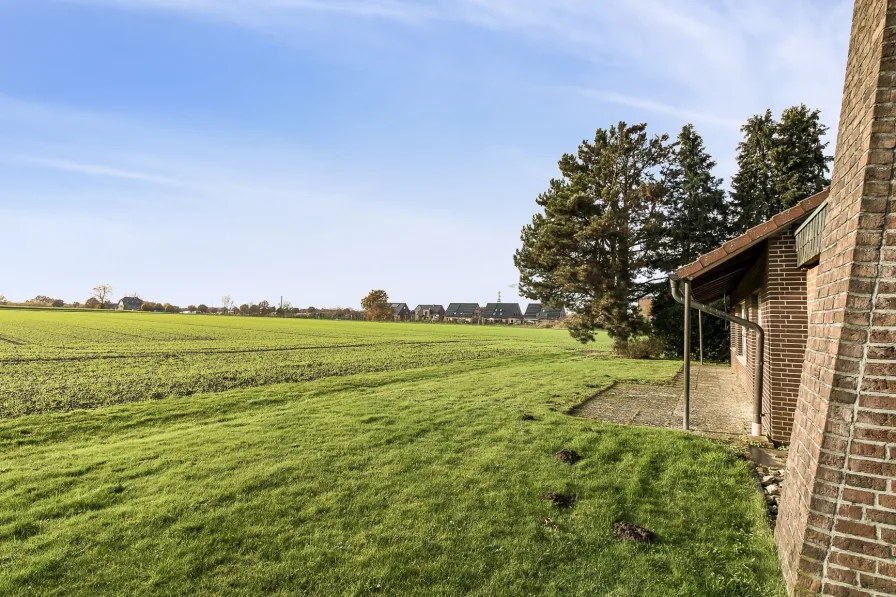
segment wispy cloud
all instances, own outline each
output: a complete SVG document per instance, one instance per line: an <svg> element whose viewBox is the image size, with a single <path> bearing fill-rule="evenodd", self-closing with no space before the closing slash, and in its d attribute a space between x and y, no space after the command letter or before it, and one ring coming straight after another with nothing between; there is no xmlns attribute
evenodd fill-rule
<svg viewBox="0 0 896 597"><path fill-rule="evenodd" d="M741 121L736 118L729 118L669 105L661 102L643 98L629 96L609 91L586 88L568 88L586 97L591 98L604 102L636 108L650 112L669 115L694 124L707 124L737 131L741 125Z"/></svg>
<svg viewBox="0 0 896 597"><path fill-rule="evenodd" d="M127 9L173 11L199 15L226 20L253 28L266 24L278 27L283 26L283 19L309 11L342 14L355 17L364 17L409 22L420 22L443 17L435 7L422 3L399 0L62 0L69 3L107 5Z"/></svg>
<svg viewBox="0 0 896 597"><path fill-rule="evenodd" d="M362 17L372 17L396 20L406 22L421 22L439 17L438 12L431 7L421 3L411 3L393 0L364 0L352 1L330 0L267 0L260 3L264 7L273 10L299 9L338 13Z"/></svg>
<svg viewBox="0 0 896 597"><path fill-rule="evenodd" d="M427 3L416 0L69 0L81 3L102 4L124 8L186 12L223 20L290 38L290 26L305 26L309 13L328 13L337 17L387 20L412 26L433 27L443 23L456 23L517 36L545 50L598 66L587 80L581 86L608 89L603 77L608 68L632 72L624 86L613 85L603 101L636 105L625 98L650 97L653 110L673 115L713 113L711 106L724 105L737 120L770 106L779 109L803 100L823 110L827 123L836 124L848 36L848 26L852 8L851 0L793 0L782 4L779 0L601 0L433 0ZM728 117L702 118L726 127ZM660 81L665 91L645 92ZM638 100L637 106L647 110L650 104ZM667 110L663 106L690 106Z"/></svg>
<svg viewBox="0 0 896 597"><path fill-rule="evenodd" d="M338 114L364 124L382 117L390 126L360 126L350 142L318 145L306 126L276 126L250 117L255 103L236 97L239 111L204 128L202 118L186 127L158 111L143 113L116 94L92 109L88 100L39 95L27 98L0 97L0 212L12 234L0 235L0 250L38 244L39 249L6 277L17 285L3 292L82 293L84 279L153 290L159 298L176 301L208 300L225 292L255 300L285 293L297 302L341 304L368 288L386 286L396 297L426 301L460 291L482 296L515 275L510 258L535 196L553 172L553 160L596 126L606 126L616 119L648 119L654 129L673 133L682 122L698 123L724 177L731 175L739 125L751 114L803 102L822 109L826 124L837 125L852 1L848 0L415 0L59 0L96 7L180 14L207 27L240 27L282 43L283 53L300 47L338 67L346 60L374 81L345 98L353 109ZM500 208L500 216L475 222L443 215L436 206L459 198ZM432 267L412 278L394 268L394 256L410 246L430 246ZM111 246L125 241L142 249L96 260L59 260L75 246L97 245ZM455 265L478 255L495 255L475 271ZM354 86L327 88L326 101ZM221 255L221 259L183 259L184 255ZM42 217L52 214L56 227L48 231ZM459 135L434 144L438 132ZM168 18L147 26L170 27ZM68 214L81 212L86 219L70 220Z"/></svg>
<svg viewBox="0 0 896 597"><path fill-rule="evenodd" d="M25 164L42 167L60 171L93 176L114 178L158 185L177 187L185 187L190 186L185 181L149 173L112 167L108 166L54 158L40 157L21 155L15 155L12 160Z"/></svg>

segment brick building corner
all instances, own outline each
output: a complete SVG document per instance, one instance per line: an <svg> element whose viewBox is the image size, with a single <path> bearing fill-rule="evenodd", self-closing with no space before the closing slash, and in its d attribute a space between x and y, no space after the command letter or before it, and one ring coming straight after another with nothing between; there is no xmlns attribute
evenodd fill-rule
<svg viewBox="0 0 896 597"><path fill-rule="evenodd" d="M785 487L775 536L787 586L796 595L820 594L856 597L896 595L896 222L894 192L896 164L896 0L856 0L832 183L818 269L808 281L808 338L795 411Z"/></svg>

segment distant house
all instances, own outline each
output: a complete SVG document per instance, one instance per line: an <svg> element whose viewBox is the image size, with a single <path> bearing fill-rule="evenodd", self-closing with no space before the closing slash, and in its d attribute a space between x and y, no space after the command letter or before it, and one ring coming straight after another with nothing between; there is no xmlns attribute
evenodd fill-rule
<svg viewBox="0 0 896 597"><path fill-rule="evenodd" d="M442 305L434 304L429 304L425 305L418 305L412 314L415 321L440 321L445 314L445 310Z"/></svg>
<svg viewBox="0 0 896 597"><path fill-rule="evenodd" d="M142 298L134 297L124 297L118 301L117 310L140 310L143 304Z"/></svg>
<svg viewBox="0 0 896 597"><path fill-rule="evenodd" d="M555 309L551 308L543 308L542 303L529 303L522 319L527 323L537 323L543 321L561 321L565 319L567 314L564 308Z"/></svg>
<svg viewBox="0 0 896 597"><path fill-rule="evenodd" d="M481 311L480 316L480 320L485 323L521 324L523 321L523 314L518 303L488 303Z"/></svg>
<svg viewBox="0 0 896 597"><path fill-rule="evenodd" d="M562 321L566 319L567 315L566 309L562 307L557 309L551 308L543 308L539 315L539 321Z"/></svg>
<svg viewBox="0 0 896 597"><path fill-rule="evenodd" d="M390 306L392 310L393 319L397 321L406 321L410 318L411 312L407 304L405 303L391 303Z"/></svg>
<svg viewBox="0 0 896 597"><path fill-rule="evenodd" d="M539 314L541 311L541 303L529 303L524 314L524 322L529 323L537 323Z"/></svg>
<svg viewBox="0 0 896 597"><path fill-rule="evenodd" d="M445 311L444 317L444 321L456 323L471 323L478 320L481 310L478 303L451 303Z"/></svg>

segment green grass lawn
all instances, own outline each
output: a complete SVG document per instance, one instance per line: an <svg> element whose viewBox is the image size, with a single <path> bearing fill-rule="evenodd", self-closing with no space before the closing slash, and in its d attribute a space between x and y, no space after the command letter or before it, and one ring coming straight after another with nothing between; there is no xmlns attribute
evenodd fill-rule
<svg viewBox="0 0 896 597"><path fill-rule="evenodd" d="M570 417L566 410L613 381L663 382L673 376L679 364L665 361L633 362L585 353L552 330L453 330L446 325L446 339L535 345L513 353L406 368L328 376L297 383L272 384L87 409L43 413L0 419L0 595L230 594L387 595L784 595L764 505L746 464L716 442L674 431L623 427ZM622 543L611 536L615 520L630 520L657 533L655 544ZM314 328L318 331L401 335L401 325ZM542 498L549 490L577 495L577 504L563 511ZM553 456L562 448L574 449L585 458L572 467Z"/></svg>

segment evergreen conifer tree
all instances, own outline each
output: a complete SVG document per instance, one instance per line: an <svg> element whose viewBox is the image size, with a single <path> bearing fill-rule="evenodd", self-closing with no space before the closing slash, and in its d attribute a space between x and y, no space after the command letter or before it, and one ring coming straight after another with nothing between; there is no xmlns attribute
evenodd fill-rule
<svg viewBox="0 0 896 597"><path fill-rule="evenodd" d="M820 122L820 110L809 110L804 104L784 109L777 125L775 146L772 155L776 173L776 189L782 208L787 209L807 197L823 190L831 182L827 177L829 164L833 158L825 155L824 151L829 144L821 140L829 128Z"/></svg>
<svg viewBox="0 0 896 597"><path fill-rule="evenodd" d="M670 273L717 247L727 239L730 230L729 207L722 179L712 175L717 164L707 152L702 138L690 124L684 127L679 134L669 162L664 171L664 228L658 260L665 272ZM658 283L653 295L651 314L652 335L660 341L667 355L682 356L683 307L672 299L666 279ZM727 342L727 331L723 320L704 318L704 344L707 349L706 356L711 360L722 360ZM692 345L697 350L698 343L696 325Z"/></svg>
<svg viewBox="0 0 896 597"><path fill-rule="evenodd" d="M722 186L722 179L712 175L716 164L706 150L703 139L691 124L683 127L677 138L669 163L664 170L664 204L665 227L661 256L666 269L671 271L693 261L703 254L717 247L728 236L729 222L729 212L727 198Z"/></svg>
<svg viewBox="0 0 896 597"><path fill-rule="evenodd" d="M567 322L571 335L583 343L594 340L594 329L602 327L617 341L624 341L643 331L645 321L637 312L635 304L655 283L651 278L655 261L656 242L662 235L661 205L663 186L659 178L661 166L669 159L668 136L648 136L646 124L630 126L621 121L617 126L597 130L593 141L583 141L576 155L566 154L559 161L560 177L552 180L548 189L535 200L542 209L522 231L522 247L515 253L514 261L520 272L521 295L555 307L563 306L577 314Z"/></svg>
<svg viewBox="0 0 896 597"><path fill-rule="evenodd" d="M772 156L775 148L775 134L776 124L770 109L763 114L751 117L741 129L744 136L737 149L737 158L738 170L731 182L731 192L732 206L735 213L735 233L740 233L764 221L782 209L777 189L777 176Z"/></svg>
<svg viewBox="0 0 896 597"><path fill-rule="evenodd" d="M820 191L829 184L827 173L832 157L824 155L828 143L821 141L828 128L820 122L820 112L801 105L784 109L779 122L774 119L770 110L750 118L742 128L744 139L739 143L737 153L738 173L733 177L731 197L736 215L734 232L738 234L767 220L805 198Z"/></svg>

